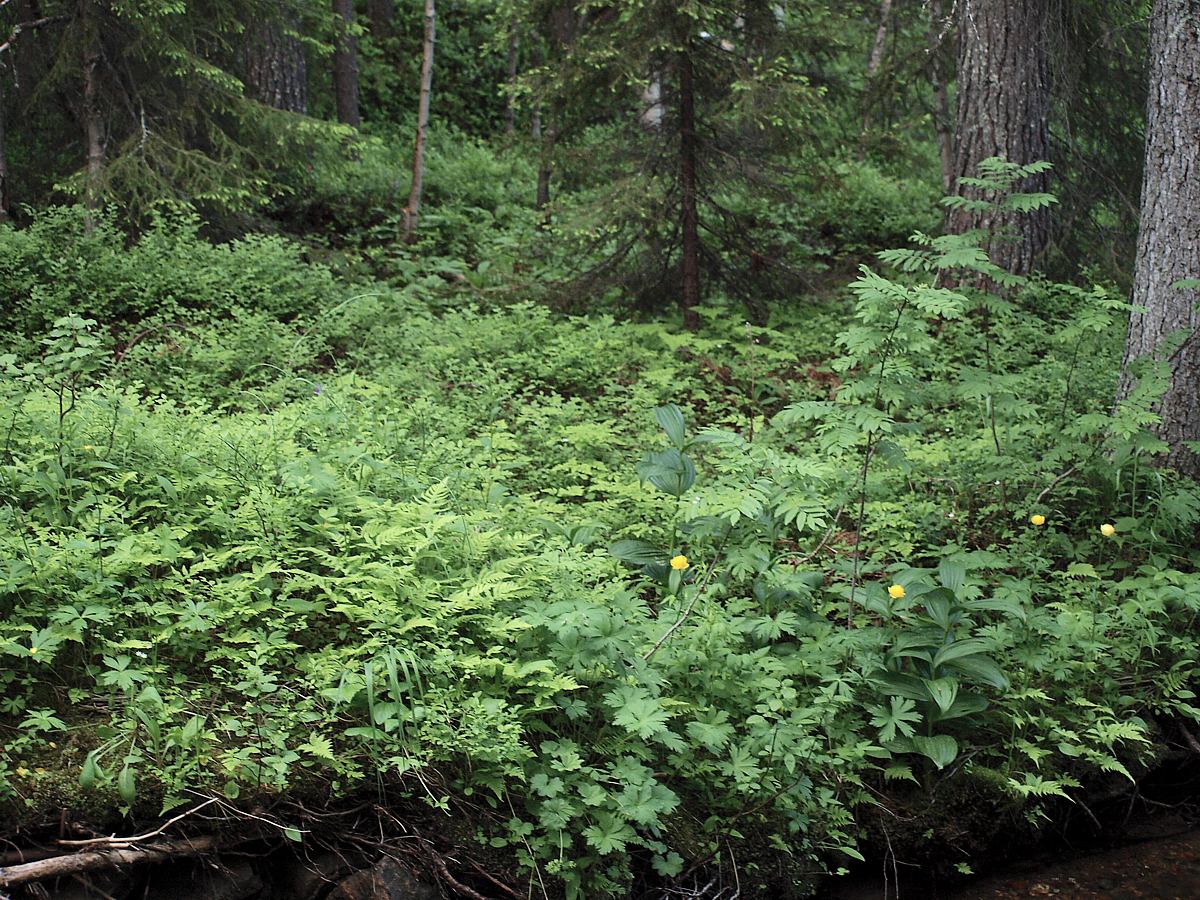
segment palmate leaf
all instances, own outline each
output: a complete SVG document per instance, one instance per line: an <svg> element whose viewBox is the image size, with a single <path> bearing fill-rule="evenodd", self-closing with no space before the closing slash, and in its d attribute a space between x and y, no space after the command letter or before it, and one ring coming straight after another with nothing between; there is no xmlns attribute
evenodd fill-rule
<svg viewBox="0 0 1200 900"><path fill-rule="evenodd" d="M661 705L657 698L652 697L646 689L638 686L623 686L606 694L605 701L607 705L615 710L614 723L637 735L644 740L655 736L665 731L670 715Z"/></svg>
<svg viewBox="0 0 1200 900"><path fill-rule="evenodd" d="M894 696L889 698L889 707L873 706L870 710L875 713L869 722L879 730L880 741L885 743L892 740L898 732L906 736L913 736L916 726L923 720L912 699Z"/></svg>
<svg viewBox="0 0 1200 900"><path fill-rule="evenodd" d="M636 834L632 827L627 823L610 814L600 813L596 824L584 829L584 835L589 845L602 855L624 851L628 843L636 838Z"/></svg>

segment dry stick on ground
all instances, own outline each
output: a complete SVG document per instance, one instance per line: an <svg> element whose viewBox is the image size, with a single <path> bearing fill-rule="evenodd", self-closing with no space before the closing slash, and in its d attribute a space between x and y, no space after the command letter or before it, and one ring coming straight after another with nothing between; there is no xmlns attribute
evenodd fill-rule
<svg viewBox="0 0 1200 900"><path fill-rule="evenodd" d="M216 836L202 836L191 840L176 840L142 848L133 848L125 846L78 852L0 869L0 888L7 888L36 881L73 875L83 872L120 866L164 861L168 859L201 855L218 849L222 844Z"/></svg>
<svg viewBox="0 0 1200 900"><path fill-rule="evenodd" d="M58 845L66 847L94 847L98 845L108 845L114 847L144 842L163 833L170 826L212 804L217 802L217 798L210 798L205 802L182 813L168 820L155 830L136 836L121 838L115 836L82 840L57 840Z"/></svg>

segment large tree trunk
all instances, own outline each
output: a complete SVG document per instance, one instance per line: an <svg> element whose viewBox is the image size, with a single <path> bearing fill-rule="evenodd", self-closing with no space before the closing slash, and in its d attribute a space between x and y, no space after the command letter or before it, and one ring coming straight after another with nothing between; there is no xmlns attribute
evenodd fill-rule
<svg viewBox="0 0 1200 900"><path fill-rule="evenodd" d="M390 34L395 12L394 0L367 0L367 12L371 33L377 37L382 37Z"/></svg>
<svg viewBox="0 0 1200 900"><path fill-rule="evenodd" d="M279 18L273 21L252 21L246 30L246 69L248 93L252 98L277 109L303 114L307 112L307 73L303 46L298 38L287 32L288 18L281 7L279 11Z"/></svg>
<svg viewBox="0 0 1200 900"><path fill-rule="evenodd" d="M357 128L361 123L359 103L359 84L356 40L353 32L354 20L354 0L333 0L334 24L336 31L333 61L333 74L335 101L338 121Z"/></svg>
<svg viewBox="0 0 1200 900"><path fill-rule="evenodd" d="M1193 477L1200 478L1200 456L1183 445L1200 439L1200 289L1172 287L1180 281L1200 278L1200 0L1155 0L1151 18L1150 89L1147 109L1146 146L1138 244L1132 300L1147 311L1131 317L1118 397L1128 397L1135 384L1129 367L1138 358L1151 357L1168 363L1172 383L1157 409L1162 421L1155 429L1169 446L1168 464Z"/></svg>
<svg viewBox="0 0 1200 900"><path fill-rule="evenodd" d="M1027 164L1048 159L1050 152L1048 120L1050 97L1046 46L1047 0L958 0L959 24L955 172L956 179L975 176L980 162L991 157L1001 157L1013 163ZM1050 211L1046 208L1030 213L952 210L947 217L947 229L954 234L981 228L993 235L987 246L989 256L996 265L1015 274L1028 274L1048 244L1050 235ZM1039 192L1047 190L1049 176L1045 172L1016 187L1021 191ZM971 188L960 192L969 197L979 196Z"/></svg>
<svg viewBox="0 0 1200 900"><path fill-rule="evenodd" d="M697 145L695 127L695 97L693 65L690 47L686 47L678 54L679 94L680 178L682 199L681 208L681 271L682 291L680 301L684 327L690 331L698 331L700 292L698 215L696 178L697 174Z"/></svg>
<svg viewBox="0 0 1200 900"><path fill-rule="evenodd" d="M86 160L84 196L85 206L89 211L97 209L100 201L104 162L104 133L99 91L101 53L98 26L95 20L95 11L90 0L83 0L80 12L83 36L82 53L83 97L83 121L85 136ZM90 216L86 222L89 231L93 225Z"/></svg>
<svg viewBox="0 0 1200 900"><path fill-rule="evenodd" d="M938 144L942 186L943 192L947 194L952 190L954 176L954 139L952 130L944 51L943 47L951 28L950 19L944 15L942 0L931 0L927 51L930 56L930 72L933 91L934 106L933 121Z"/></svg>
<svg viewBox="0 0 1200 900"><path fill-rule="evenodd" d="M435 0L424 0L424 35L417 126L412 168L412 178L409 198L405 213L404 236L407 241L415 240L424 176L424 154L429 120L434 56L436 19Z"/></svg>

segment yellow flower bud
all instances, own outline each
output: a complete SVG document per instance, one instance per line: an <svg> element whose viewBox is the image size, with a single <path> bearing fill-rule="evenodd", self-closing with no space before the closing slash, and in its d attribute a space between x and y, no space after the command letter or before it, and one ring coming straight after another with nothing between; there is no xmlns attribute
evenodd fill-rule
<svg viewBox="0 0 1200 900"><path fill-rule="evenodd" d="M689 562L686 556L682 555L677 555L670 560L670 565L673 570L681 571L689 568Z"/></svg>
<svg viewBox="0 0 1200 900"><path fill-rule="evenodd" d="M902 599L905 595L905 589L902 585L896 584L892 584L888 589L888 594L893 599Z"/></svg>
<svg viewBox="0 0 1200 900"><path fill-rule="evenodd" d="M1112 537L1116 532L1115 526L1110 523L1105 523L1100 526L1101 533L1106 537Z"/></svg>
<svg viewBox="0 0 1200 900"><path fill-rule="evenodd" d="M1036 526L1040 526L1044 525L1046 521L1046 517L1041 514L1035 514L1030 517L1030 521L1032 525Z"/></svg>
<svg viewBox="0 0 1200 900"><path fill-rule="evenodd" d="M39 652L39 648L35 646L34 647L30 647L29 652L30 655L35 655Z"/></svg>

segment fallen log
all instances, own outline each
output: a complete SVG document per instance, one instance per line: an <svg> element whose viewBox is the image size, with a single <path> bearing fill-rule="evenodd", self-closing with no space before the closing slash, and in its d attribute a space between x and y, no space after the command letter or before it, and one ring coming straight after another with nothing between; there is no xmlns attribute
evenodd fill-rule
<svg viewBox="0 0 1200 900"><path fill-rule="evenodd" d="M201 836L196 838L168 841L142 847L124 846L98 850L85 850L0 868L0 888L14 887L21 884L83 873L100 869L159 862L174 858L202 855L217 849L223 843L213 836Z"/></svg>

